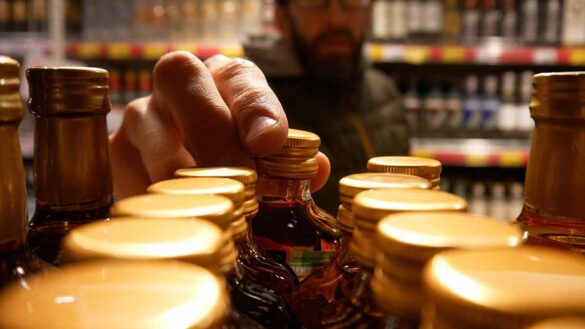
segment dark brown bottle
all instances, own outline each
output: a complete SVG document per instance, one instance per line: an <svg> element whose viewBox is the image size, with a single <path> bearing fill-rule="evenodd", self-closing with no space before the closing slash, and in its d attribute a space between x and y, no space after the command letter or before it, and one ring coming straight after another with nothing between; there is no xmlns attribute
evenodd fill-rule
<svg viewBox="0 0 585 329"><path fill-rule="evenodd" d="M255 194L257 177L257 172L253 169L241 167L206 167L204 168L195 168L181 169L176 172L176 176L185 178L190 177L215 177L228 178L236 180L243 184L245 188L244 195L245 199L242 206L246 222L241 223L235 231L233 236L236 247L238 251L238 262L246 279L262 282L267 287L281 294L285 299L289 300L298 282L296 276L283 266L272 259L263 255L253 241L249 224L257 214L258 210L258 205Z"/></svg>
<svg viewBox="0 0 585 329"><path fill-rule="evenodd" d="M54 264L58 263L59 243L66 233L76 226L96 220L106 220L112 200L112 177L109 158L106 116L110 109L108 93L108 72L102 69L69 67L40 67L27 70L30 97L28 102L29 110L35 117L35 139L34 180L36 199L36 210L30 223L28 236L30 247L43 259Z"/></svg>
<svg viewBox="0 0 585 329"><path fill-rule="evenodd" d="M429 190L402 189L404 190L371 190L358 193L355 198L352 206L355 228L353 232L353 239L350 245L350 251L354 256L359 267L354 279L352 291L335 317L321 320L319 328L383 328L386 324L386 317L374 301L370 283L374 271L375 259L378 249L375 238L376 226L381 219L390 214L411 211L465 211L467 207L465 200L457 196L444 192Z"/></svg>
<svg viewBox="0 0 585 329"><path fill-rule="evenodd" d="M346 176L339 181L340 200L342 204L339 208L337 219L337 226L341 231L340 248L330 264L316 270L304 280L295 293L291 304L298 319L306 326L310 328L317 328L322 326L322 322L337 316L352 291L354 278L359 269L359 265L350 251L350 247L354 226L352 208L354 196L360 192L372 189L431 189L431 183L425 179L415 176L381 173L362 173Z"/></svg>
<svg viewBox="0 0 585 329"><path fill-rule="evenodd" d="M24 115L23 105L19 92L20 80L19 82L20 68L18 62L8 57L0 56L0 288L9 283L16 281L25 282L22 286L26 287L25 277L32 273L49 270L51 266L42 261L26 248L27 200L23 163L18 134L18 127Z"/></svg>
<svg viewBox="0 0 585 329"><path fill-rule="evenodd" d="M260 205L258 214L252 221L253 238L260 249L281 264L290 268L301 281L316 268L328 262L338 248L339 231L335 227L335 218L316 206L310 194L310 179L316 175L318 168L316 158L321 139L313 133L293 129L289 129L288 139L282 150L273 155L257 158L256 164L259 176L257 186L257 194Z"/></svg>
<svg viewBox="0 0 585 329"><path fill-rule="evenodd" d="M532 142L528 166L526 171L524 207L517 221L522 229L528 230L529 235L527 243L573 250L585 254L585 209L582 195L585 190L585 114L581 95L585 90L585 72L568 72L566 73L541 73L533 77L533 94L530 106L531 115L536 124L532 136Z"/></svg>
<svg viewBox="0 0 585 329"><path fill-rule="evenodd" d="M222 249L229 250L229 254L233 255L221 271L226 278L234 310L244 316L249 317L267 328L296 328L297 324L288 304L283 297L274 291L255 281L245 280L242 270L236 261L237 253L231 235L231 225L234 221L234 203L226 197L219 195L206 194L202 195L184 194L154 194L141 195L119 200L111 209L112 216L129 216L145 218L182 218L186 220L205 220L215 223L225 231L228 238L222 246Z"/></svg>

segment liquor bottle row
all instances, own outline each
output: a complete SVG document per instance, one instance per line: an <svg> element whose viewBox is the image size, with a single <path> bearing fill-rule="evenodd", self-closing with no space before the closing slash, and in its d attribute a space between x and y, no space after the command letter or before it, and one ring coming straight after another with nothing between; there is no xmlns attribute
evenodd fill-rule
<svg viewBox="0 0 585 329"><path fill-rule="evenodd" d="M109 83L110 97L111 101L114 106L123 106L135 99L149 95L151 93L152 85L152 69L140 69L129 67L122 70L114 69L109 71Z"/></svg>
<svg viewBox="0 0 585 329"><path fill-rule="evenodd" d="M243 37L262 33L271 26L273 0L136 0L132 1L100 0L89 0L83 2L83 37L87 40L103 40L107 41L118 40L126 41L131 40L149 41L153 40L210 41L218 42L225 41L238 41Z"/></svg>
<svg viewBox="0 0 585 329"><path fill-rule="evenodd" d="M583 314L585 290L585 259L573 252L549 249L554 247L581 252L583 210L579 201L583 181L581 156L573 150L584 139L579 97L583 73L535 75L537 127L543 139L535 139L526 181L525 203L516 225L492 218L468 215L469 204L462 197L440 190L442 165L438 160L391 156L370 158L367 173L350 174L339 181L339 211L336 218L318 207L310 193L311 180L318 174L319 135L290 128L283 147L277 153L255 157L255 168L194 167L175 170L175 177L140 187L113 182L111 165L125 161L127 154L109 153L105 115L109 112L108 71L99 68L39 67L26 69L30 93L27 107L35 116L35 212L26 230L26 191L17 131L24 110L18 91L19 64L10 58L0 57L0 130L2 147L0 197L1 285L11 284L0 293L0 328L80 327L161 328L191 327L212 328L380 328L424 328L448 321L451 327L525 329L539 321L550 318ZM463 276L494 299L467 293L469 287L460 283ZM548 159L574 164L573 170L547 169ZM552 170L558 182L545 193L540 192ZM563 107L550 107L547 102L564 101ZM528 247L523 244L545 244L551 248ZM38 257L62 269L54 271ZM113 186L122 197L114 203ZM561 125L563 135L548 127ZM422 308L433 307L434 313L421 313ZM41 269L50 273L27 276ZM566 93L554 98L550 90ZM574 124L565 126L563 114ZM570 291L577 299L565 298Z"/></svg>
<svg viewBox="0 0 585 329"><path fill-rule="evenodd" d="M5 32L46 32L47 28L47 0L0 0L0 33Z"/></svg>
<svg viewBox="0 0 585 329"><path fill-rule="evenodd" d="M432 42L459 43L472 45L493 37L500 37L508 42L529 44L568 45L578 45L585 44L585 4L580 0L464 0L382 0L374 2L374 10L372 34L375 39L420 42Z"/></svg>
<svg viewBox="0 0 585 329"><path fill-rule="evenodd" d="M404 105L407 111L407 117L415 136L445 137L520 137L527 138L534 126L528 106L532 90L531 81L533 73L529 70L519 73L508 71L499 76L493 75L480 76L473 74L467 76L462 81L449 81L433 78L429 81L421 81L412 79L406 83L404 94Z"/></svg>

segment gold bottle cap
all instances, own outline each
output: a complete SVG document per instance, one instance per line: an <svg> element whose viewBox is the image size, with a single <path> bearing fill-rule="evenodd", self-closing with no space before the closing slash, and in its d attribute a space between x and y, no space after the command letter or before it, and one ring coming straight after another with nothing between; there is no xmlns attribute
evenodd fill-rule
<svg viewBox="0 0 585 329"><path fill-rule="evenodd" d="M382 252L390 256L413 262L425 263L437 253L447 249L478 249L498 247L516 247L524 242L524 233L515 226L497 219L458 212L406 212L404 213L392 214L383 218L377 225L377 241Z"/></svg>
<svg viewBox="0 0 585 329"><path fill-rule="evenodd" d="M110 102L108 94L108 73L105 69L82 67L39 67L27 69L26 74L29 86L29 109L31 113L41 116L69 114L75 113L81 115L89 113L96 114L107 114L110 109Z"/></svg>
<svg viewBox="0 0 585 329"><path fill-rule="evenodd" d="M521 247L470 251L466 250L457 250L447 251L434 257L425 268L424 279L437 318L447 318L465 328L521 328L536 321L552 317L581 314L585 314L585 258L579 254L537 247Z"/></svg>
<svg viewBox="0 0 585 329"><path fill-rule="evenodd" d="M428 180L433 184L433 188L439 185L440 181L440 176L442 169L442 163L433 159L425 158L402 156L384 156L372 158L367 162L367 167L370 172L383 172L400 174L404 174L422 177Z"/></svg>
<svg viewBox="0 0 585 329"><path fill-rule="evenodd" d="M0 55L0 124L5 123L16 123L21 121L24 115L23 104L19 93L20 83L20 66L17 61L9 57Z"/></svg>
<svg viewBox="0 0 585 329"><path fill-rule="evenodd" d="M342 204L338 208L337 216L337 220L338 228L344 231L349 233L353 232L354 228L354 224L353 215L351 211Z"/></svg>
<svg viewBox="0 0 585 329"><path fill-rule="evenodd" d="M175 172L175 176L180 177L209 177L228 178L236 180L245 185L245 196L246 202L244 206L244 211L247 215L245 216L254 215L258 209L255 193L255 187L257 179L257 173L254 169L243 167L203 167L199 168L192 168L180 169Z"/></svg>
<svg viewBox="0 0 585 329"><path fill-rule="evenodd" d="M147 218L193 218L198 217L206 219L220 226L222 229L227 230L233 218L234 207L232 201L225 197L216 195L176 195L154 194L146 194L127 198L120 200L113 205L110 212L112 216L127 216Z"/></svg>
<svg viewBox="0 0 585 329"><path fill-rule="evenodd" d="M365 232L369 232L374 235L377 224L384 216L395 213L407 211L466 211L467 207L466 201L461 197L445 192L430 190L422 190L406 189L404 190L371 190L358 193L354 199L353 207L354 217L356 227Z"/></svg>
<svg viewBox="0 0 585 329"><path fill-rule="evenodd" d="M419 316L423 304L422 273L424 264L435 255L444 250L451 249L479 249L499 247L516 247L523 243L524 236L523 232L511 224L487 217L481 217L459 212L405 212L386 216L377 225L377 244L381 253L378 257L376 263L377 269L372 284L378 305L389 313L393 313L413 319Z"/></svg>
<svg viewBox="0 0 585 329"><path fill-rule="evenodd" d="M581 315L581 317L569 317L553 319L543 321L530 326L524 329L581 329L585 328L585 315Z"/></svg>
<svg viewBox="0 0 585 329"><path fill-rule="evenodd" d="M225 269L221 267L226 263L233 260L230 255L221 252L230 237L216 225L203 220L187 220L182 218L149 219L141 218L124 217L106 221L94 222L74 229L66 236L62 243L63 258L65 262L73 262L100 259L139 260L167 260L171 259L187 261L213 271L221 273ZM222 261L222 257L228 257L228 259Z"/></svg>
<svg viewBox="0 0 585 329"><path fill-rule="evenodd" d="M198 266L181 262L140 262L102 261L66 266L60 271L44 276L37 276L29 278L27 290L16 284L4 290L0 296L0 327L29 329L44 328L153 328L159 329L170 328L218 328L224 321L229 305L225 284L214 274Z"/></svg>
<svg viewBox="0 0 585 329"><path fill-rule="evenodd" d="M226 178L206 177L198 177L196 178L179 178L162 181L155 183L148 187L147 192L152 193L184 195L221 195L227 197L234 203L235 209L239 209L243 206L244 198L244 185L236 180Z"/></svg>
<svg viewBox="0 0 585 329"><path fill-rule="evenodd" d="M353 202L353 198L360 192L372 189L431 189L431 183L427 180L417 176L397 174L379 173L360 173L343 177L339 182L339 187L340 201L345 205L350 207Z"/></svg>
<svg viewBox="0 0 585 329"><path fill-rule="evenodd" d="M533 95L530 106L531 115L534 119L538 118L564 120L571 120L572 123L576 120L585 120L585 113L582 109L582 104L585 103L582 94L585 89L585 72L556 72L554 73L540 73L533 76Z"/></svg>
<svg viewBox="0 0 585 329"><path fill-rule="evenodd" d="M316 134L305 131L293 129L289 129L287 141L281 150L277 153L266 156L256 157L256 167L259 173L269 176L281 178L296 179L305 179L313 177L317 174L318 167L316 157L319 149L320 139Z"/></svg>

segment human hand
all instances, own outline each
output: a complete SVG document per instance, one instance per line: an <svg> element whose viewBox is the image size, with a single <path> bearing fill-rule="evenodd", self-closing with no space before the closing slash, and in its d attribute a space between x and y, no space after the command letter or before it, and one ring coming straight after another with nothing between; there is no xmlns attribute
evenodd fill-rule
<svg viewBox="0 0 585 329"><path fill-rule="evenodd" d="M275 153L284 145L287 137L288 123L282 106L268 84L265 77L258 67L251 62L243 59L233 59L220 55L214 56L203 62L188 52L179 51L164 55L155 66L153 76L153 92L151 96L138 99L127 105L121 127L110 138L110 152L114 181L114 194L118 198L144 193L149 185L157 181L172 178L176 169L196 166L243 166L254 167L253 156ZM324 185L329 175L330 165L325 155L321 153L317 156L320 173L312 180L311 188L314 192Z"/></svg>

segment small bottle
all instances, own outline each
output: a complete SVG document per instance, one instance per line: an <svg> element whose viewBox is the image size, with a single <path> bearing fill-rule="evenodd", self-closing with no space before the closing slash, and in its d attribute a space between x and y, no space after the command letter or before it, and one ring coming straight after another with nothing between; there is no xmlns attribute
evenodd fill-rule
<svg viewBox="0 0 585 329"><path fill-rule="evenodd" d="M339 208L337 220L342 234L340 241L340 248L329 265L319 268L306 278L295 293L291 304L297 317L306 327L315 328L326 326L330 320L336 317L352 290L352 283L359 268L354 256L349 250L352 239L354 225L353 221L352 206L354 196L360 192L372 189L431 189L431 183L427 180L416 176L382 173L361 173L347 176L339 180L340 199L342 203Z"/></svg>
<svg viewBox="0 0 585 329"><path fill-rule="evenodd" d="M427 293L427 311L422 313L422 328L495 328L522 329L536 322L553 317L583 315L585 302L585 259L579 254L545 248L524 246L516 248L499 248L479 250L459 250L447 251L436 256L426 265L423 276Z"/></svg>
<svg viewBox="0 0 585 329"><path fill-rule="evenodd" d="M470 189L468 193L469 197L468 199L469 207L469 213L482 216L486 216L488 211L488 205L486 195L486 185L480 181L476 181L471 184Z"/></svg>
<svg viewBox="0 0 585 329"><path fill-rule="evenodd" d="M145 261L183 261L205 268L223 279L233 270L237 251L230 242L231 235L214 224L203 220L186 220L182 218L165 218L161 219L151 218L120 217L108 222L98 222L85 225L72 230L63 241L62 247L63 261L69 263L76 263L100 260ZM231 312L229 322L236 328L265 328L248 317L236 312Z"/></svg>
<svg viewBox="0 0 585 329"><path fill-rule="evenodd" d="M288 138L282 150L275 154L257 158L256 162L258 174L257 193L260 206L258 214L251 222L254 240L260 249L268 255L283 265L289 267L301 281L317 267L327 263L338 247L339 232L335 226L335 218L316 206L311 196L310 189L310 179L316 175L318 169L316 157L320 143L320 139L316 134L289 128Z"/></svg>
<svg viewBox="0 0 585 329"><path fill-rule="evenodd" d="M502 79L501 102L500 102L496 117L496 125L499 131L505 135L514 132L517 128L517 112L516 101L517 97L516 92L516 84L517 74L512 71L508 71L503 74Z"/></svg>
<svg viewBox="0 0 585 329"><path fill-rule="evenodd" d="M476 249L516 247L523 243L523 232L516 227L488 217L479 217L464 213L446 212L404 212L406 213L388 215L377 224L376 239L380 252L376 262L375 272L371 282L372 293L378 307L387 316L385 329L418 329L420 324L420 315L426 301L422 277L424 266L433 256L445 250L458 249Z"/></svg>
<svg viewBox="0 0 585 329"><path fill-rule="evenodd" d="M19 282L22 287L27 287L26 276L36 272L43 272L49 270L50 266L34 255L26 246L26 228L28 220L27 211L27 196L25 182L25 176L18 134L18 127L24 115L23 104L19 93L20 79L20 64L10 57L0 56L0 168L3 168L0 172L0 289L12 281Z"/></svg>
<svg viewBox="0 0 585 329"><path fill-rule="evenodd" d="M446 98L445 104L447 112L447 117L445 126L449 135L455 136L460 129L463 124L463 101L460 89L459 83L453 83L449 88Z"/></svg>
<svg viewBox="0 0 585 329"><path fill-rule="evenodd" d="M218 195L180 195L158 194L146 194L120 200L113 206L111 211L113 216L129 216L145 218L175 218L194 219L199 218L207 220L216 224L225 231L229 230L233 222L239 220L234 214L234 206L232 201L226 197ZM234 261L229 271L224 273L227 281L234 309L239 313L250 317L268 328L285 328L296 327L296 323L287 302L277 293L254 281L244 280L242 269L235 260L238 256L234 255ZM225 247L235 249L233 239L229 240Z"/></svg>
<svg viewBox="0 0 585 329"><path fill-rule="evenodd" d="M510 220L515 217L509 217L509 215L506 198L506 188L504 184L500 182L496 182L491 185L491 194L489 202L488 214L490 217L498 219L504 221L512 221Z"/></svg>
<svg viewBox="0 0 585 329"><path fill-rule="evenodd" d="M573 72L571 73L543 73L535 75L533 79L534 90L530 107L530 114L536 123L536 127L533 133L529 163L526 171L524 207L516 222L529 232L529 243L569 249L585 253L585 209L582 203L581 191L585 190L585 153L582 146L585 141L585 116L579 96L584 91L585 72Z"/></svg>
<svg viewBox="0 0 585 329"><path fill-rule="evenodd" d="M29 87L29 110L35 117L35 137L34 168L36 204L36 210L30 222L28 236L30 248L45 260L53 264L58 263L59 243L66 233L76 226L96 220L107 220L109 209L112 203L112 176L108 148L108 135L105 115L111 110L108 94L108 71L95 68L57 67L28 68L27 75Z"/></svg>
<svg viewBox="0 0 585 329"><path fill-rule="evenodd" d="M197 177L201 178L208 177L228 178L238 181L243 184L245 188L244 193L243 212L246 219L246 226L241 226L241 234L234 236L234 241L238 250L238 261L244 272L256 278L270 288L281 294L285 299L289 300L292 293L298 283L296 276L283 266L272 259L262 254L259 249L253 241L252 233L249 227L250 223L256 215L258 211L258 203L255 195L257 176L256 171L252 169L243 167L205 167L201 168L196 168L180 169L176 171L175 176L187 178Z"/></svg>
<svg viewBox="0 0 585 329"><path fill-rule="evenodd" d="M559 43L560 38L561 14L561 4L559 0L547 0L545 10L546 10L545 14L544 41L548 44L555 45Z"/></svg>
<svg viewBox="0 0 585 329"><path fill-rule="evenodd" d="M424 126L428 132L436 134L439 132L444 131L448 113L446 107L446 101L442 90L440 81L434 78L430 89L423 102L424 116Z"/></svg>
<svg viewBox="0 0 585 329"><path fill-rule="evenodd" d="M431 182L431 189L435 190L439 189L441 179L440 176L442 169L442 165L440 161L432 159L426 158L399 156L383 156L369 159L367 166L369 172L401 174L421 177Z"/></svg>
<svg viewBox="0 0 585 329"><path fill-rule="evenodd" d="M504 7L502 23L502 35L505 39L507 41L511 42L516 41L518 34L518 15L516 5L516 0L504 0Z"/></svg>
<svg viewBox="0 0 585 329"><path fill-rule="evenodd" d="M481 99L479 93L479 81L477 75L470 75L466 77L465 84L465 91L463 103L463 128L468 131L472 133L476 132L480 129L482 121L481 103Z"/></svg>
<svg viewBox="0 0 585 329"><path fill-rule="evenodd" d="M464 0L463 5L462 19L461 40L466 44L474 44L478 42L479 34L479 23L480 17L478 7L477 0Z"/></svg>
<svg viewBox="0 0 585 329"><path fill-rule="evenodd" d="M538 41L539 19L539 0L525 0L520 2L521 4L521 13L522 17L521 28L520 32L524 43L533 44Z"/></svg>
<svg viewBox="0 0 585 329"><path fill-rule="evenodd" d="M30 290L21 289L16 286L9 287L0 294L0 327L29 329L40 328L203 328L209 329L220 328L226 321L226 315L229 309L229 302L224 285L219 277L201 267L181 262L155 262L110 260L71 265L58 272L44 277L36 277L29 284Z"/></svg>
<svg viewBox="0 0 585 329"><path fill-rule="evenodd" d="M443 3L444 8L443 11L443 39L445 43L453 44L457 44L459 42L461 34L461 27L462 14L459 8L458 0L444 0Z"/></svg>
<svg viewBox="0 0 585 329"><path fill-rule="evenodd" d="M483 38L496 37L500 35L500 29L502 18L502 14L497 5L496 0L482 0L481 6L481 10L480 27L480 33Z"/></svg>
<svg viewBox="0 0 585 329"><path fill-rule="evenodd" d="M207 195L212 194L226 196L234 203L235 209L234 214L235 218L228 228L238 251L238 264L245 280L253 281L263 286L267 289L271 289L279 293L288 300L297 284L295 275L289 271L283 266L272 259L262 255L253 242L246 219L254 209L244 207L245 195L245 189L242 183L229 178L207 177L190 177L188 178L180 178L162 181L152 185L146 190L150 193L193 195Z"/></svg>
<svg viewBox="0 0 585 329"><path fill-rule="evenodd" d="M375 260L378 249L375 243L375 233L378 222L387 215L400 212L421 211L465 211L467 206L465 200L457 196L444 192L429 190L403 189L399 190L370 190L358 193L354 199L352 207L355 227L353 233L353 238L350 245L350 251L357 261L358 270L355 274L352 291L334 318L325 323L327 327L336 328L377 328L385 324L385 316L380 311L373 300L370 285L370 281L373 275Z"/></svg>
<svg viewBox="0 0 585 329"><path fill-rule="evenodd" d="M498 113L500 106L500 99L498 95L498 78L494 75L487 75L484 80L483 93L481 101L481 105L482 119L481 127L488 138L493 134L496 127L496 121Z"/></svg>

